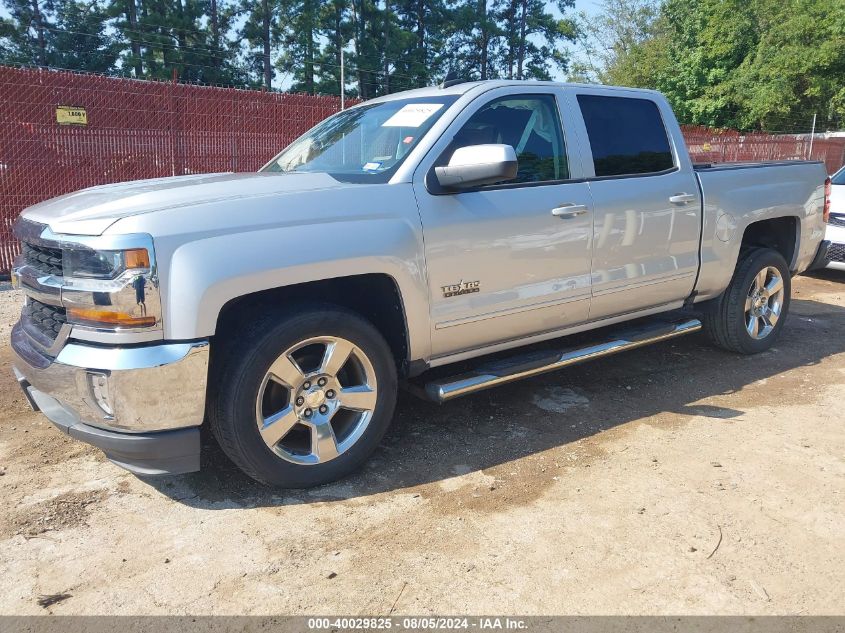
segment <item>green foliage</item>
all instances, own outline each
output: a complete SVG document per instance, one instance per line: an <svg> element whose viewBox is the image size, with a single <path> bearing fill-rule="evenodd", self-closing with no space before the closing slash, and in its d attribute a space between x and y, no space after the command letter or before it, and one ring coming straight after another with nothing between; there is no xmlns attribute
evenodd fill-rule
<svg viewBox="0 0 845 633"><path fill-rule="evenodd" d="M666 94L682 122L715 126L776 131L808 131L814 114L818 115L820 129L840 127L845 119L845 3L826 0L665 0L656 12L642 23L637 36L628 35L620 26L608 29L624 45L614 49L614 54L601 59L596 73L582 75L604 82L659 89ZM614 17L607 13L608 5L637 5L644 0L615 0L607 3L599 20L611 23ZM593 41L581 35L586 47Z"/></svg>
<svg viewBox="0 0 845 633"><path fill-rule="evenodd" d="M500 78L549 80L552 70L567 70L569 55L565 45L575 41L576 29L574 21L566 18L556 19L548 9L547 2L540 0L496 0L491 3L474 0L462 0L453 11L453 32L449 41L453 66L460 74L478 79ZM563 14L574 5L574 0L557 0L558 9Z"/></svg>
<svg viewBox="0 0 845 633"><path fill-rule="evenodd" d="M279 42L281 35L278 25L279 3L275 0L241 0L236 11L238 16L244 20L243 25L237 34L239 39L243 44L245 65L253 85L263 85L268 89L272 86L273 76L272 50Z"/></svg>
<svg viewBox="0 0 845 633"><path fill-rule="evenodd" d="M382 88L389 79L385 71L385 64L389 61L382 51L386 37L389 38L391 21L387 20L387 29L385 23L388 12L383 13L378 4L371 0L350 0L351 9L352 43L355 52L349 55L350 66L349 71L360 98L368 99L383 93Z"/></svg>
<svg viewBox="0 0 845 633"><path fill-rule="evenodd" d="M282 71L293 75L292 90L314 94L316 75L314 65L318 57L320 45L317 41L321 25L320 3L315 0L283 0L279 2L281 13L279 21L282 49L282 54L276 64ZM342 3L327 3L340 12L343 8Z"/></svg>
<svg viewBox="0 0 845 633"><path fill-rule="evenodd" d="M6 59L16 63L27 63L44 66L49 65L49 23L44 11L52 11L53 7L52 3L41 4L34 0L3 0L3 5L10 15L10 18L0 18L0 34L2 38L0 42L0 51Z"/></svg>
<svg viewBox="0 0 845 633"><path fill-rule="evenodd" d="M394 3L397 19L397 36L392 40L393 48L385 54L393 58L393 75L390 86L392 91L434 84L436 78L444 76L449 70L451 52L446 45L454 26L454 15L443 0L401 0Z"/></svg>
<svg viewBox="0 0 845 633"><path fill-rule="evenodd" d="M736 74L728 80L726 89L740 109L738 121L743 125L785 129L797 119L810 120L812 113L818 113L824 122L844 121L845 117L845 3L813 0L758 0L754 3L759 21L765 23L765 29L761 29L755 50L739 64Z"/></svg>
<svg viewBox="0 0 845 633"><path fill-rule="evenodd" d="M345 94L364 98L434 83L452 69L465 78L549 78L555 70L570 70L571 79L659 89L668 96L682 122L747 129L806 131L815 112L821 128L836 128L845 121L845 2L826 0L602 0L598 16L569 19L574 0L555 0L561 17L555 17L544 0L0 0L7 16L0 18L0 62L167 79L175 74L182 80L217 84L280 87L312 93L339 94L341 51L345 51ZM566 45L578 38L582 54L571 64Z"/></svg>
<svg viewBox="0 0 845 633"><path fill-rule="evenodd" d="M639 60L646 54L645 47L652 48L657 39L656 20L659 8L656 0L601 0L598 15L590 16L582 12L578 16L576 22L577 37L583 54L573 65L570 77L573 81L619 85L638 85L647 81L651 66L640 64Z"/></svg>
<svg viewBox="0 0 845 633"><path fill-rule="evenodd" d="M104 73L113 71L122 46L107 32L107 20L109 16L105 6L98 1L56 0L40 3L33 0L6 0L5 5L11 17L0 20L0 58L12 62Z"/></svg>
<svg viewBox="0 0 845 633"><path fill-rule="evenodd" d="M185 81L278 88L281 84L299 92L339 94L341 51L345 51L345 94L365 98L435 83L452 69L468 79L502 77L548 79L554 70L568 67L566 44L575 40L574 21L554 16L544 0L0 0L10 17L0 19L0 62L27 64L164 79L176 76ZM575 0L555 0L560 12L565 15Z"/></svg>
<svg viewBox="0 0 845 633"><path fill-rule="evenodd" d="M84 71L103 73L112 71L120 54L121 45L116 39L106 33L106 21L108 14L105 7L96 2L79 2L75 0L56 0L55 9L55 29L50 32L50 44L49 63L60 68L73 68Z"/></svg>
<svg viewBox="0 0 845 633"><path fill-rule="evenodd" d="M317 19L318 23L318 35L324 39L323 47L318 47L315 57L316 77L311 92L322 94L339 94L341 78L341 51L345 50L352 36L352 27L349 17L349 10L348 3L344 0L332 0L321 3ZM294 71L298 67L296 59L291 59ZM297 89L298 85L294 84L293 89ZM283 57L288 56L283 52Z"/></svg>

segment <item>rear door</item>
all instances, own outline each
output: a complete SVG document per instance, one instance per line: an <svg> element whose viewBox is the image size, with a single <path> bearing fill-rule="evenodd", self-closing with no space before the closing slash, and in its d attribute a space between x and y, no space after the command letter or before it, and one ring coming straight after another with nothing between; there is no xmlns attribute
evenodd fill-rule
<svg viewBox="0 0 845 633"><path fill-rule="evenodd" d="M592 298L590 319L602 318L665 305L685 298L692 292L699 262L701 199L692 166L678 133L673 136L668 129L675 121L665 121L661 113L662 98L650 93L579 88L571 95L573 109L581 113L583 158L586 170L593 170L588 179L594 207L593 222Z"/></svg>

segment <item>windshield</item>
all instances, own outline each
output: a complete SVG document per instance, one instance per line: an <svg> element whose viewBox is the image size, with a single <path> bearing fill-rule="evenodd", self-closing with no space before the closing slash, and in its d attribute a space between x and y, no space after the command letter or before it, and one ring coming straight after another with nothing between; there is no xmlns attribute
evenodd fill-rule
<svg viewBox="0 0 845 633"><path fill-rule="evenodd" d="M845 185L845 167L843 167L833 176L831 180L832 184L837 185Z"/></svg>
<svg viewBox="0 0 845 633"><path fill-rule="evenodd" d="M410 98L361 105L336 114L322 122L294 142L261 169L266 172L318 172L327 173L339 180L347 182L387 182L409 153L458 96L444 96Z"/></svg>

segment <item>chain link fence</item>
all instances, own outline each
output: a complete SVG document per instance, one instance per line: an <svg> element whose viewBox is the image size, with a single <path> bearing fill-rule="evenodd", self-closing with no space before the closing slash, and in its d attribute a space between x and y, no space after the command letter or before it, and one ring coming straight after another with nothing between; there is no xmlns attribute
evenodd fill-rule
<svg viewBox="0 0 845 633"><path fill-rule="evenodd" d="M8 273L17 248L10 227L22 209L41 201L89 186L131 180L189 174L231 171L253 171L309 128L340 109L337 97L278 93L117 78L60 71L0 66L0 267L0 275ZM808 135L741 134L735 131L684 126L684 134L695 162L809 158L824 160L831 173L845 162L845 138L814 139L811 155Z"/></svg>
<svg viewBox="0 0 845 633"><path fill-rule="evenodd" d="M772 134L757 132L744 133L728 129L716 129L699 126L682 125L682 131L692 159L696 162L717 163L774 160L816 160L824 162L828 173L832 174L845 164L845 135L835 136L824 134Z"/></svg>
<svg viewBox="0 0 845 633"><path fill-rule="evenodd" d="M309 128L340 109L340 98L268 92L116 78L59 71L0 67L0 258L0 274L8 274L17 247L11 235L11 225L24 208L49 198L94 185L141 179L200 173L255 170Z"/></svg>

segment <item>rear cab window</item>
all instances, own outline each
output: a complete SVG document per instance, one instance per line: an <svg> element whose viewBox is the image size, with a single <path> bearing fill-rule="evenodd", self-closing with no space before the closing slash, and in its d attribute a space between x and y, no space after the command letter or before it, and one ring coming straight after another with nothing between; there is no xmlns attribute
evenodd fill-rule
<svg viewBox="0 0 845 633"><path fill-rule="evenodd" d="M595 176L599 178L659 174L672 170L675 166L668 134L657 104L649 99L581 94L576 97L588 134L595 170Z"/></svg>

